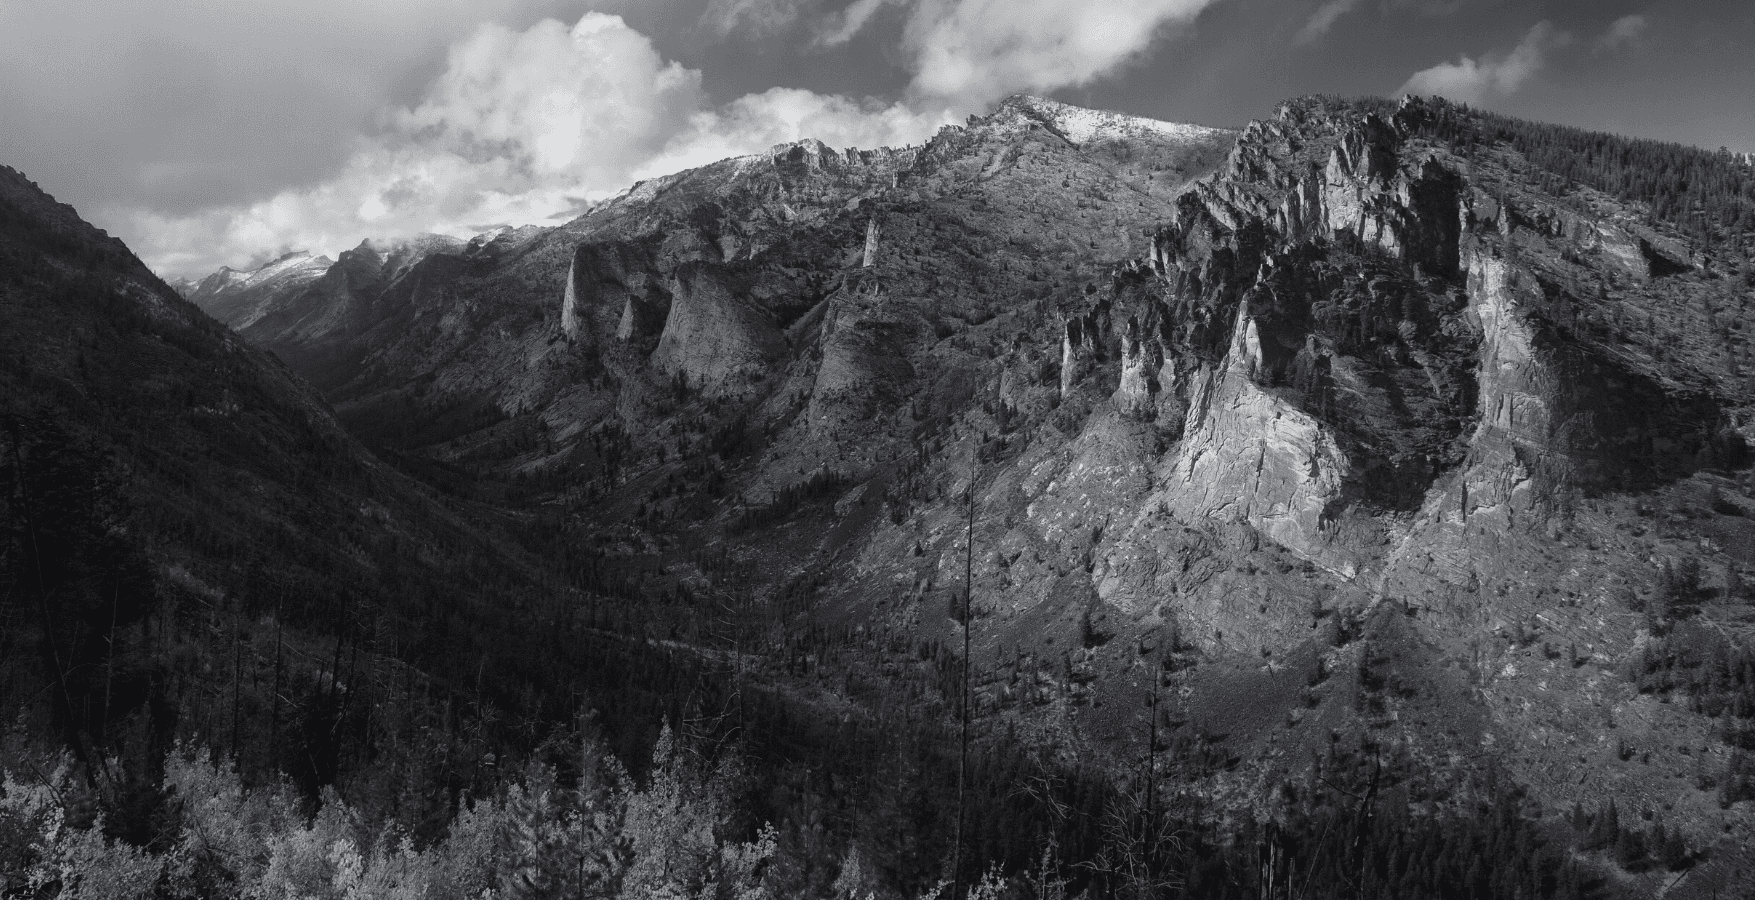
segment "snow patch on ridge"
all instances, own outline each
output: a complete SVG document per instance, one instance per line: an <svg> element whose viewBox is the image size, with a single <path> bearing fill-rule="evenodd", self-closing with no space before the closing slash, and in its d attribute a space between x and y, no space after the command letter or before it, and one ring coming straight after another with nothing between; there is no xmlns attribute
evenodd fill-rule
<svg viewBox="0 0 1755 900"><path fill-rule="evenodd" d="M1002 106L1046 121L1076 145L1102 139L1115 139L1145 134L1188 142L1207 140L1225 130L1195 125L1176 123L1100 110L1072 106L1043 98L1020 95L1007 100Z"/></svg>

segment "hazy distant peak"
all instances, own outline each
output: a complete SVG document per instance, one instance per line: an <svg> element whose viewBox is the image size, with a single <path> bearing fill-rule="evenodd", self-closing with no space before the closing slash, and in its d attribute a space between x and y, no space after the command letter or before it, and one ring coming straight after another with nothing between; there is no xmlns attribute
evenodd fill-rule
<svg viewBox="0 0 1755 900"><path fill-rule="evenodd" d="M527 241L548 230L545 226L535 225L514 226L502 224L477 233L465 242L457 242L456 247L466 253L472 253L490 245L506 242L517 244Z"/></svg>
<svg viewBox="0 0 1755 900"><path fill-rule="evenodd" d="M253 269L242 270L223 265L208 277L201 280L198 284L205 285L211 282L215 284L259 281L280 276L296 269L320 267L325 268L333 262L326 257L313 257L309 251L298 250L286 253Z"/></svg>
<svg viewBox="0 0 1755 900"><path fill-rule="evenodd" d="M362 251L386 257L400 253L412 251L423 255L457 248L463 246L465 242L460 239L446 235L427 232L407 237L369 237L362 240L351 252L358 252Z"/></svg>
<svg viewBox="0 0 1755 900"><path fill-rule="evenodd" d="M319 278L333 266L334 261L325 256L314 256L307 250L294 250L286 253L252 270L242 271L225 266L186 289L173 283L180 294L223 323L236 327L241 327L263 314L267 300L285 291L294 290Z"/></svg>

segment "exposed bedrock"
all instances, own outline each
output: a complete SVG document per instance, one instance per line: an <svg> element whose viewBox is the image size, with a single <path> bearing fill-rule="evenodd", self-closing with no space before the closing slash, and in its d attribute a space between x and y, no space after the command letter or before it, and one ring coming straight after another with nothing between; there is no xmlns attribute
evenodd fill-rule
<svg viewBox="0 0 1755 900"><path fill-rule="evenodd" d="M1638 490L1688 475L1705 462L1726 424L1718 403L1705 393L1665 385L1590 345L1571 340L1535 311L1550 302L1535 271L1507 259L1493 241L1469 239L1464 253L1471 313L1482 334L1478 372L1480 386L1478 418L1463 465L1429 494L1423 509L1387 564L1377 592L1465 614L1474 605L1466 597L1488 573L1477 570L1482 561L1503 558L1507 542L1517 542L1562 514L1569 497L1609 490Z"/></svg>
<svg viewBox="0 0 1755 900"><path fill-rule="evenodd" d="M1151 421L1159 415L1159 397L1175 390L1176 379L1174 369L1165 358L1161 344L1146 334L1137 317L1130 317L1126 325L1121 345L1119 385L1112 398L1116 409L1124 415L1143 421Z"/></svg>
<svg viewBox="0 0 1755 900"><path fill-rule="evenodd" d="M812 387L808 409L810 431L817 435L843 432L848 424L869 420L874 413L898 403L908 392L915 376L906 356L909 343L916 335L917 321L895 314L880 283L873 279L854 282L828 299L819 331L820 364Z"/></svg>
<svg viewBox="0 0 1755 900"><path fill-rule="evenodd" d="M576 249L567 275L562 308L562 327L569 339L577 340L584 336L613 334L620 341L650 346L663 330L670 303L669 293L657 273L651 254L639 246L618 242L606 244L583 244Z"/></svg>
<svg viewBox="0 0 1755 900"><path fill-rule="evenodd" d="M1110 303L1105 299L1100 301L1088 312L1067 318L1062 325L1060 380L1060 394L1064 400L1077 382L1112 355Z"/></svg>
<svg viewBox="0 0 1755 900"><path fill-rule="evenodd" d="M1721 424L1718 404L1704 393L1661 383L1590 344L1575 340L1535 311L1551 302L1544 294L1549 288L1536 273L1506 260L1498 247L1476 242L1467 250L1470 309L1482 332L1479 424L1470 442L1471 461L1493 456L1521 455L1531 461L1545 491L1569 486L1584 489L1636 489L1686 476L1701 465L1701 454ZM1494 503L1497 495L1485 494L1469 500L1473 509Z"/></svg>
<svg viewBox="0 0 1755 900"><path fill-rule="evenodd" d="M1261 344L1254 320L1240 313L1223 366L1198 370L1191 383L1187 422L1160 495L1165 506L1184 520L1209 519L1247 523L1299 556L1350 578L1357 567L1352 555L1333 545L1330 526L1351 467L1334 438L1315 418L1284 399L1264 391L1254 380L1261 364Z"/></svg>
<svg viewBox="0 0 1755 900"><path fill-rule="evenodd" d="M1640 488L1687 475L1724 426L1716 403L1706 394L1665 382L1559 324L1585 288L1567 281L1560 246L1603 258L1637 281L1662 276L1686 264L1686 253L1658 246L1634 224L1592 222L1569 210L1469 184L1442 153L1409 145L1395 124L1370 116L1336 133L1331 147L1302 150L1271 140L1272 123L1254 127L1233 152L1229 175L1191 190L1154 242L1153 267L1165 286L1167 312L1155 335L1190 409L1162 491L1167 508L1179 517L1244 522L1311 562L1350 576L1380 552L1335 539L1335 522L1349 505L1417 513L1405 546L1431 546L1433 565L1465 568L1470 545L1539 525L1566 492ZM1152 352L1126 345L1116 403L1122 410L1138 410L1149 393ZM1234 323L1221 362L1212 363L1223 321ZM1392 570L1412 557L1397 551Z"/></svg>
<svg viewBox="0 0 1755 900"><path fill-rule="evenodd" d="M1185 537L1167 523L1245 526L1303 559L1350 579L1389 560L1383 583L1391 586L1412 560L1464 569L1470 533L1509 535L1538 523L1563 491L1646 485L1688 473L1721 425L1710 398L1662 383L1552 325L1541 313L1558 305L1556 277L1504 259L1507 237L1532 228L1626 262L1628 275L1648 278L1632 231L1568 219L1553 210L1504 203L1469 183L1442 153L1409 147L1396 126L1369 115L1337 132L1327 146L1275 142L1270 122L1240 140L1225 174L1190 191L1153 242L1156 294L1128 289L1125 277L1087 313L1067 317L1062 343L1062 392L1100 366L1115 365L1114 408L1127 419L1151 420L1173 399L1185 410L1178 439L1152 467L1154 486L1131 524L1114 524L1092 577L1100 597L1127 606L1186 587L1166 574L1182 570ZM1410 516L1398 547L1386 548L1347 523L1388 511Z"/></svg>
<svg viewBox="0 0 1755 900"><path fill-rule="evenodd" d="M1123 415L1146 419L1173 409L1183 415L1152 503L1182 521L1244 524L1308 561L1350 579L1372 553L1340 539L1335 522L1349 506L1416 510L1436 475L1460 459L1459 442L1474 404L1473 343L1458 282L1461 179L1434 158L1398 159L1393 129L1373 117L1337 136L1322 165L1246 138L1234 153L1230 178L1202 184L1181 199L1177 217L1155 236L1152 266L1160 287L1156 297L1131 293L1114 311L1119 377L1113 403ZM1062 377L1079 377L1100 358L1085 321L1068 321ZM1109 575L1104 595L1119 593L1129 580L1120 567Z"/></svg>
<svg viewBox="0 0 1755 900"><path fill-rule="evenodd" d="M671 281L669 310L651 362L666 375L685 377L691 386L718 395L739 393L768 372L786 354L785 338L772 313L747 298L737 277L719 264L692 262L677 267Z"/></svg>

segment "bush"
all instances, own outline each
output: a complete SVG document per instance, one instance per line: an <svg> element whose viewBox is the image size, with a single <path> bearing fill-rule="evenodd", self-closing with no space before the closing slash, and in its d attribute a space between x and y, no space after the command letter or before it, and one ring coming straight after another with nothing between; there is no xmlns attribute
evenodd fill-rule
<svg viewBox="0 0 1755 900"><path fill-rule="evenodd" d="M470 900L483 897L696 897L705 900L761 900L764 862L775 853L776 831L764 827L745 843L733 834L734 793L741 787L739 762L730 754L709 765L706 756L665 730L659 741L648 785L636 790L619 763L592 740L582 741L569 784L551 766L535 760L489 797L463 801L444 837L422 849L393 822L373 831L333 788L323 789L314 817L304 816L298 792L283 780L247 788L231 763L214 763L206 752L173 751L165 765L165 780L178 805L177 834L158 854L105 837L100 816L80 828L69 822L69 808L83 808L81 787L64 759L48 779L22 779L7 771L0 782L0 895L129 900L136 898L297 897L318 900Z"/></svg>
<svg viewBox="0 0 1755 900"><path fill-rule="evenodd" d="M48 777L24 782L9 771L0 776L0 894L7 896L49 896L98 900L132 900L151 896L165 862L140 849L105 837L101 815L82 828L69 821L69 799L78 794L69 763L64 758Z"/></svg>

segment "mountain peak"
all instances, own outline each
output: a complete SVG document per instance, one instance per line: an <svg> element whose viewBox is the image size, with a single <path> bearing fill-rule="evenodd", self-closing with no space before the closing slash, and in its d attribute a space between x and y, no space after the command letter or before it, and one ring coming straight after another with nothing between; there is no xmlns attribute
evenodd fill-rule
<svg viewBox="0 0 1755 900"><path fill-rule="evenodd" d="M1035 123L1048 127L1077 145L1096 140L1111 140L1146 134L1189 140L1205 139L1226 130L1195 125L1176 123L1138 116L1077 106L1034 95L1014 94L1003 101L987 119L990 123L1004 125L1024 125Z"/></svg>

